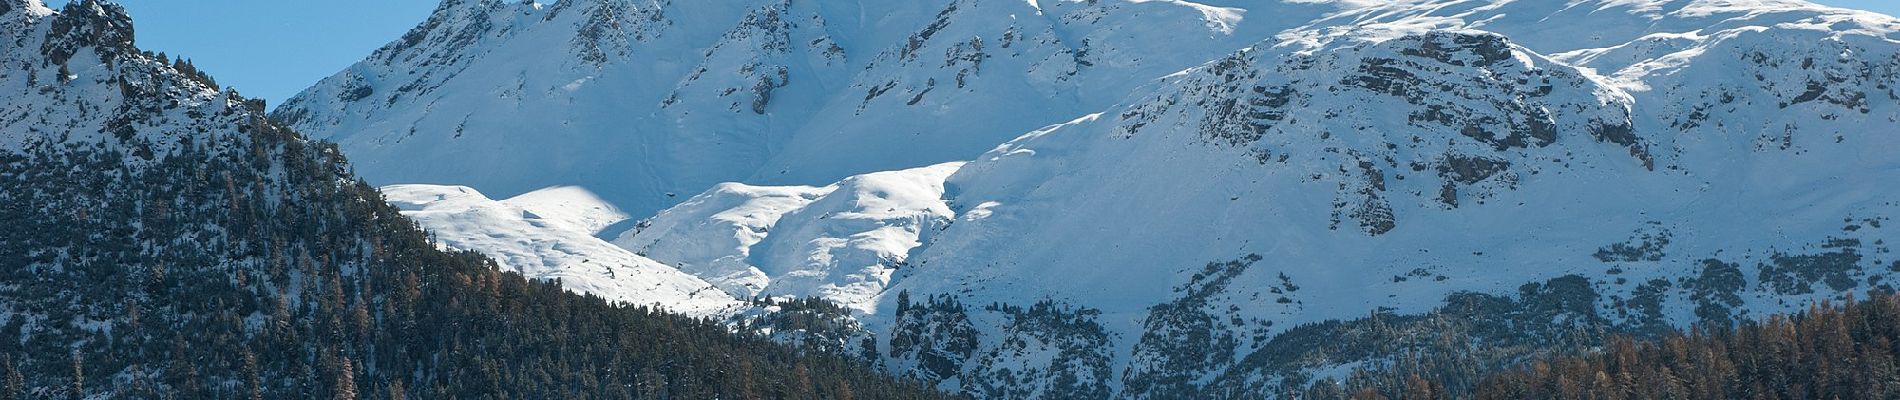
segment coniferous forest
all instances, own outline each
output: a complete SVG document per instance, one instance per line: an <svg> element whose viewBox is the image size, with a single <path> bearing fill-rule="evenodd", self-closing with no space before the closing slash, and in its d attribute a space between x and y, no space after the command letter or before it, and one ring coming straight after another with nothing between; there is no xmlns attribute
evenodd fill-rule
<svg viewBox="0 0 1900 400"><path fill-rule="evenodd" d="M800 351L714 323L572 293L555 282L527 280L477 253L445 251L366 183L356 178L334 145L309 140L266 119L263 102L245 99L185 63L132 47L129 21L115 4L73 2L41 31L14 12L0 29L27 42L46 31L39 53L12 52L1 78L19 97L52 105L8 110L7 118L34 122L6 134L26 144L0 154L0 333L0 379L0 399L324 398L331 399L537 398L748 399L946 398L916 382L892 378L840 356ZM68 68L82 57L88 68Z"/></svg>
<svg viewBox="0 0 1900 400"><path fill-rule="evenodd" d="M347 174L335 150L259 120L233 133L186 138L181 152L136 169L120 164L128 156L109 150L69 148L1 159L0 219L12 223L0 232L0 297L8 306L0 333L25 340L0 340L1 398L731 398L756 399L940 397L914 383L888 378L841 357L797 352L760 338L734 335L721 325L569 293L554 282L538 282L500 271L482 255L437 250L424 233L380 199L377 191Z"/></svg>
<svg viewBox="0 0 1900 400"><path fill-rule="evenodd" d="M1363 374L1343 385L1332 384L1318 385L1304 395L1309 398L1408 399L1886 399L1900 396L1900 350L1894 346L1900 339L1900 295L1886 294L1868 300L1818 305L1797 315L1778 315L1733 326L1701 326L1687 332L1675 331L1653 337L1617 335L1604 339L1601 346L1530 359L1501 371L1483 372L1469 385L1429 373L1384 371ZM1413 355L1414 358L1458 359L1458 355Z"/></svg>

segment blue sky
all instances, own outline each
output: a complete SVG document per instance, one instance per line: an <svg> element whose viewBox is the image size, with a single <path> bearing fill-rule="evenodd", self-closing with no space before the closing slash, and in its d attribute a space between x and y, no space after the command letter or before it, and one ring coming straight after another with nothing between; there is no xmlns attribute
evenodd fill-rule
<svg viewBox="0 0 1900 400"><path fill-rule="evenodd" d="M1891 15L1900 15L1900 1L1894 0L1809 0L1818 3L1840 7L1861 9L1875 11L1885 13Z"/></svg>
<svg viewBox="0 0 1900 400"><path fill-rule="evenodd" d="M129 9L137 24L137 38L142 48L190 57L197 66L213 74L221 84L233 86L249 96L267 99L273 106L306 87L350 65L395 38L424 19L439 1L435 0L117 0ZM1819 0L1820 3L1900 15L1900 0ZM64 4L65 0L48 0L55 7Z"/></svg>
<svg viewBox="0 0 1900 400"><path fill-rule="evenodd" d="M114 0L127 8L135 21L137 41L142 48L190 58L200 68L212 74L220 84L231 86L248 96L267 99L272 107L319 80L347 67L383 45L394 40L427 17L439 0ZM47 0L49 6L60 7L65 0Z"/></svg>

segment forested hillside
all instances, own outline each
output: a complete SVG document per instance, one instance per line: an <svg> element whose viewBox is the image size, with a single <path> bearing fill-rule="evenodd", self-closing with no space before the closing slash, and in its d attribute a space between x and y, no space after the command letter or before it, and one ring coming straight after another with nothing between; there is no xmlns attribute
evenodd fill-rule
<svg viewBox="0 0 1900 400"><path fill-rule="evenodd" d="M1335 383L1318 384L1303 397L1318 399L1724 399L1885 399L1900 395L1900 348L1900 295L1884 294L1868 300L1819 305L1796 315L1778 315L1732 327L1724 325L1703 326L1687 332L1674 331L1654 337L1616 336L1603 339L1602 345L1560 356L1537 357L1500 371L1459 370L1437 360L1457 359L1462 355L1421 353L1410 355L1408 368L1362 373L1343 385ZM1438 368L1409 368L1430 365Z"/></svg>
<svg viewBox="0 0 1900 400"><path fill-rule="evenodd" d="M1549 398L1641 399L1646 398L1773 398L1802 399L1893 398L1900 395L1900 353L1893 344L1900 339L1900 297L1888 295L1866 302L1819 306L1794 317L1775 316L1759 323L1751 322L1734 329L1720 327L1702 332L1669 335L1658 341L1638 342L1628 338L1617 338L1601 351L1590 355L1540 361L1487 382L1477 390L1479 399Z"/></svg>
<svg viewBox="0 0 1900 400"><path fill-rule="evenodd" d="M262 102L245 99L182 62L134 48L131 21L119 6L88 0L53 11L34 0L0 0L0 217L0 344L0 399L307 398L678 398L683 399L936 398L919 385L885 377L842 358L794 351L759 338L736 336L720 325L568 293L555 282L538 282L498 271L491 260L473 253L445 252L352 173L333 145L310 141L265 119Z"/></svg>

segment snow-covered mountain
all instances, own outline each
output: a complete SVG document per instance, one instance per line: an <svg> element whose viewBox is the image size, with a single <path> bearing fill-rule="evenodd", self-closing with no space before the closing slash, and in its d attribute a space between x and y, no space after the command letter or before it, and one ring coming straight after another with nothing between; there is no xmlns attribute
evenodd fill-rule
<svg viewBox="0 0 1900 400"><path fill-rule="evenodd" d="M340 143L378 183L450 183L508 195L564 184L594 192L637 224L608 218L569 233L595 260L601 238L737 296L815 297L843 304L885 368L985 398L1252 398L1284 392L1315 377L1335 376L1456 332L1486 343L1536 343L1584 330L1654 331L1663 327L1751 318L1891 287L1900 265L1887 248L1896 194L1886 182L1900 164L1887 154L1900 140L1900 21L1882 15L1780 0L1026 1L1021 0L660 2L564 0L554 5L451 1L411 35L283 105L275 115ZM515 222L459 224L463 236L513 235ZM567 239L538 239L464 247L499 254Z"/></svg>
<svg viewBox="0 0 1900 400"><path fill-rule="evenodd" d="M867 313L912 251L948 225L953 214L944 200L944 180L962 164L947 163L929 167L856 176L825 187L762 187L734 183L722 184L641 224L638 228L623 234L613 242L712 282L733 295L744 297L816 297Z"/></svg>
<svg viewBox="0 0 1900 400"><path fill-rule="evenodd" d="M601 227L626 218L610 205L577 188L550 188L499 201L490 199L467 186L397 185L381 188L386 200L430 231L441 246L454 249L481 249L501 267L535 279L558 280L570 290L598 295L610 301L652 306L694 316L726 316L742 307L738 300L701 280L672 267L635 254L593 236Z"/></svg>
<svg viewBox="0 0 1900 400"><path fill-rule="evenodd" d="M820 186L856 174L966 160L1021 133L1105 108L1150 79L1190 67L1336 8L1329 5L1272 2L1273 11L1246 18L1243 9L1185 2L1065 1L693 1L577 0L544 5L500 0L450 0L408 35L281 105L273 114L312 136L340 142L372 182L460 184L505 197L559 184L587 188L634 215L650 215L723 181Z"/></svg>
<svg viewBox="0 0 1900 400"><path fill-rule="evenodd" d="M1263 46L1178 76L1123 106L1024 136L968 164L947 184L960 218L911 260L914 267L891 290L1012 304L1046 301L1094 309L1110 344L1094 371L1132 398L1274 392L1287 365L1325 369L1353 358L1302 358L1317 351L1286 345L1311 338L1310 324L1363 318L1371 311L1413 316L1449 306L1461 293L1516 294L1522 304L1494 314L1536 309L1528 284L1568 285L1575 320L1636 330L1764 315L1880 288L1896 274L1884 244L1895 235L1880 226L1897 211L1885 178L1900 164L1874 153L1900 145L1894 126L1900 105L1884 86L1900 80L1899 47L1888 39L1793 29L1743 30L1633 68L1670 69L1603 77L1569 67L1489 32L1372 25L1305 45ZM986 388L991 371L1056 368L1010 356L1021 332L987 330L978 322L975 349L957 353L963 388ZM968 320L1012 321L1004 312L987 311Z"/></svg>

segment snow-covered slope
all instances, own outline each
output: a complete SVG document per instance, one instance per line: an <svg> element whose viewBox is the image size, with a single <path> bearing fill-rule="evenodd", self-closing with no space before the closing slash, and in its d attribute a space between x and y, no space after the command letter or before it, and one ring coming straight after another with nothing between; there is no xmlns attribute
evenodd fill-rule
<svg viewBox="0 0 1900 400"><path fill-rule="evenodd" d="M588 191L575 187L546 188L504 200L492 200L470 187L410 184L381 187L385 198L426 229L444 248L481 252L497 260L501 267L538 279L560 279L569 289L617 301L656 306L697 316L728 318L750 310L740 299L769 298L820 299L846 306L860 315L871 314L876 299L913 250L949 224L952 214L944 198L944 181L963 163L947 163L928 167L855 176L825 187L772 187L726 183L617 234L615 228L630 221L626 215Z"/></svg>
<svg viewBox="0 0 1900 400"><path fill-rule="evenodd" d="M720 185L663 213L615 240L616 244L679 267L683 271L699 276L738 296L816 298L828 300L870 314L874 301L914 249L950 223L951 211L943 199L943 181L962 164L948 163L929 167L856 176L825 187L762 187L732 183Z"/></svg>
<svg viewBox="0 0 1900 400"><path fill-rule="evenodd" d="M1539 180L1571 182L1560 175L1631 175L1644 171L1642 158L1629 155L1631 146L1600 140L1615 133L1628 134L1629 104L1622 95L1571 69L1511 47L1502 37L1483 33L1435 31L1371 42L1348 36L1320 52L1300 55L1289 49L1251 51L1175 78L1158 95L1138 98L1133 106L1039 131L989 153L951 181L957 205L982 209L965 214L926 254L917 274L959 274L955 277L911 277L920 288L942 283L1038 297L1053 295L1097 307L1130 300L1136 312L1170 295L1172 276L1185 266L1279 248L1320 258L1288 261L1294 265L1338 264L1344 255L1314 247L1338 239L1350 248L1415 230L1433 237L1448 225L1416 220L1444 214L1468 219ZM1178 265L1172 268L1103 268L1099 265ZM1587 189L1566 184L1563 191Z"/></svg>
<svg viewBox="0 0 1900 400"><path fill-rule="evenodd" d="M738 310L741 302L700 279L650 259L633 254L592 236L599 228L625 217L587 192L573 188L559 188L537 191L497 202L470 188L457 186L395 185L382 188L386 200L425 227L444 248L480 251L496 260L502 267L535 279L558 280L569 290L596 295L611 301L653 306L695 316L722 316Z"/></svg>

